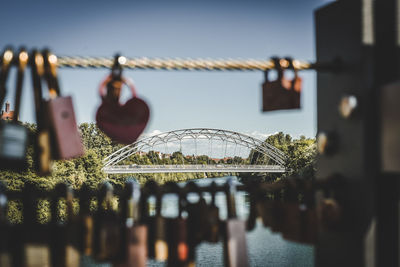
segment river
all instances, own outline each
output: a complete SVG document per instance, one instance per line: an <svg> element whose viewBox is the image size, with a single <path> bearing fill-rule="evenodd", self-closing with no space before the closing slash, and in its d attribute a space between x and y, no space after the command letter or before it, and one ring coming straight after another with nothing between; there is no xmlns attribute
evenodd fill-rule
<svg viewBox="0 0 400 267"><path fill-rule="evenodd" d="M313 262L314 256L314 250L313 246L305 245L287 241L282 238L280 234L271 232L268 228L264 228L261 221L257 221L255 229L247 233L247 239L249 262L251 267L310 267L314 266ZM196 266L205 266L209 267L214 266L223 266L223 246L221 242L215 244L207 243L203 243L197 248L196 257ZM163 199L162 214L167 217L177 217L177 197L173 195L166 195ZM247 217L249 209L249 203L245 192L237 192L236 199L236 207L238 217L243 219ZM216 194L216 203L219 208L221 218L226 218L226 201L223 193ZM218 184L223 184L228 177L220 178L208 178L197 180L196 183L201 186L206 185L214 181ZM95 266L108 267L108 264L91 265L87 259L83 259L82 266ZM161 267L165 263L149 260L148 266ZM196 202L197 196L191 193L188 197L189 201ZM205 199L209 202L210 196L206 194ZM232 178L237 181L236 177Z"/></svg>

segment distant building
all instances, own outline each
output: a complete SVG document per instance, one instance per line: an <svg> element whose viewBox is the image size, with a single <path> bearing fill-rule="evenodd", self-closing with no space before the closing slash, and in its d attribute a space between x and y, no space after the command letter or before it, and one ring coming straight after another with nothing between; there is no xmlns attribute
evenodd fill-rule
<svg viewBox="0 0 400 267"><path fill-rule="evenodd" d="M147 152L141 151L139 151L135 153L138 155L141 156L147 155Z"/></svg>
<svg viewBox="0 0 400 267"><path fill-rule="evenodd" d="M227 162L228 160L232 160L232 157L225 157L221 160L223 160L223 162Z"/></svg>
<svg viewBox="0 0 400 267"><path fill-rule="evenodd" d="M12 120L14 115L14 111L12 110L10 110L10 103L7 101L5 104L5 110L2 110L1 113L1 120Z"/></svg>
<svg viewBox="0 0 400 267"><path fill-rule="evenodd" d="M159 159L162 159L162 155L161 152L157 151L155 151L155 153Z"/></svg>

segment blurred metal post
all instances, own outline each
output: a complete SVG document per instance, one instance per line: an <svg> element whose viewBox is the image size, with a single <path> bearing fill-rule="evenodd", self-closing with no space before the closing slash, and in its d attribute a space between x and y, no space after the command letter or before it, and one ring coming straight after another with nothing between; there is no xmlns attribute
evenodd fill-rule
<svg viewBox="0 0 400 267"><path fill-rule="evenodd" d="M321 231L316 249L316 266L398 266L398 196L399 174L385 172L381 166L381 111L380 102L384 86L399 79L399 69L398 50L399 36L397 26L399 24L397 0L344 0L334 2L315 11L317 62L326 62L339 56L343 63L342 71L335 73L319 72L317 76L318 134L324 134L322 140L334 148L330 153L323 153L318 156L317 171L317 179L324 179L334 176L342 176L345 183L335 197L342 209L342 223L335 231L327 229ZM400 135L396 142L400 142ZM368 239L367 236L376 238Z"/></svg>

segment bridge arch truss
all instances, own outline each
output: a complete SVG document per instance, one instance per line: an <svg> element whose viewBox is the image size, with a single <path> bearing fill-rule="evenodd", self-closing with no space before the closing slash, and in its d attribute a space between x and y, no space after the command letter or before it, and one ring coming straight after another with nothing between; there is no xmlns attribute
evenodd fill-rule
<svg viewBox="0 0 400 267"><path fill-rule="evenodd" d="M227 130L204 128L195 128L193 129L184 129L171 131L158 134L141 139L116 151L104 159L104 168L106 169L118 165L120 162L141 151L149 150L156 145L164 145L171 142L182 142L182 140L192 139L196 140L200 139L217 140L246 147L251 150L259 152L263 156L269 158L275 165L283 167L286 160L286 156L283 152L271 145L251 136L232 131Z"/></svg>

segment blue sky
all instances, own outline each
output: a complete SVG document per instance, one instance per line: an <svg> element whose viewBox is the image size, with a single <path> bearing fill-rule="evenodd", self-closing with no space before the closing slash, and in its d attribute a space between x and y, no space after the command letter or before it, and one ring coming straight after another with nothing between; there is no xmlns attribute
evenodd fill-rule
<svg viewBox="0 0 400 267"><path fill-rule="evenodd" d="M118 52L127 57L137 57L247 58L266 59L275 55L314 61L315 55L313 10L331 1L325 0L277 1L179 1L145 1L140 2L125 1L9 1L3 5L0 20L0 49L10 44L17 48L21 45L40 48L48 47L58 55L111 56ZM147 133L185 128L209 127L238 131L260 137L280 131L297 136L303 134L309 137L316 136L316 102L315 73L311 71L302 72L303 83L302 110L261 113L261 84L263 80L263 72L208 72L127 70L123 73L135 81L139 96L147 100L151 108L151 120L146 130ZM59 77L63 94L73 96L78 122L93 122L96 109L100 103L100 98L97 94L98 83L108 74L106 70L59 69ZM26 77L20 120L34 122L31 78L29 73ZM10 79L7 99L13 104L14 75ZM130 95L127 89L123 92L125 101Z"/></svg>

